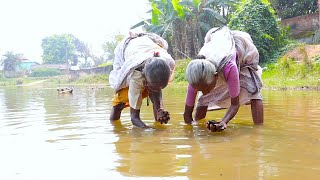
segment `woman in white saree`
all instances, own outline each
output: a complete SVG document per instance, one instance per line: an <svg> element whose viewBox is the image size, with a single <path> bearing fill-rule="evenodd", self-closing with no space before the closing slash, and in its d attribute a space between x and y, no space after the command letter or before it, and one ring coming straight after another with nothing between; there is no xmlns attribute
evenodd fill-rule
<svg viewBox="0 0 320 180"><path fill-rule="evenodd" d="M247 104L251 104L252 117L255 124L263 124L263 105L261 91L262 85L262 81L261 77L262 71L259 65L259 54L249 34L239 31L232 31L226 27L214 28L207 32L204 45L199 52L199 58L191 61L188 66L186 72L186 77L189 83L184 115L184 119L186 123L192 123L193 119L192 114L198 90L202 92L202 96L198 99L195 116L195 120L204 119L208 110L228 109L224 117L219 122L207 123L208 129L212 131L221 131L227 128L227 124L237 113L240 105Z"/></svg>
<svg viewBox="0 0 320 180"><path fill-rule="evenodd" d="M151 33L130 33L130 36L124 39L115 49L115 58L113 64L113 69L109 76L109 82L111 87L115 90L115 94L112 100L113 107L110 116L110 120L112 121L120 119L121 111L126 107L130 107L131 120L134 125L140 127L148 127L145 123L141 121L140 114L140 110L142 102L142 99L149 96L153 104L154 117L157 122L166 123L170 120L169 112L165 110L162 101L162 97L161 90L167 86L168 82L172 80L175 64L174 60L167 51L168 46L166 41L158 35Z"/></svg>

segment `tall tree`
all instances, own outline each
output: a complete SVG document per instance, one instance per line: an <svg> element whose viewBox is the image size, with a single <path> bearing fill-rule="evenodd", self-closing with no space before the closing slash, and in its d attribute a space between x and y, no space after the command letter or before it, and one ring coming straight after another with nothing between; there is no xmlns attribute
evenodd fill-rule
<svg viewBox="0 0 320 180"><path fill-rule="evenodd" d="M88 59L89 58L93 58L93 57L87 44L81 41L73 35L71 34L63 34L61 35L54 35L47 37L42 40L43 58L44 63L49 64L63 64L67 63L73 65L77 65L80 57L81 58L82 58L86 61L83 63L87 63Z"/></svg>
<svg viewBox="0 0 320 180"><path fill-rule="evenodd" d="M104 52L104 56L107 60L111 60L113 61L115 56L114 51L118 43L123 40L125 36L119 33L112 35L109 40L102 45L102 48Z"/></svg>
<svg viewBox="0 0 320 180"><path fill-rule="evenodd" d="M22 54L11 52L7 52L2 56L4 56L1 60L1 66L3 66L3 69L5 77L12 77L16 76L17 67L18 67L22 59Z"/></svg>
<svg viewBox="0 0 320 180"><path fill-rule="evenodd" d="M74 36L70 34L64 34L60 35L54 35L44 38L42 41L43 56L42 56L44 64L64 64L68 63L68 64L75 54L75 44L73 43L74 39Z"/></svg>

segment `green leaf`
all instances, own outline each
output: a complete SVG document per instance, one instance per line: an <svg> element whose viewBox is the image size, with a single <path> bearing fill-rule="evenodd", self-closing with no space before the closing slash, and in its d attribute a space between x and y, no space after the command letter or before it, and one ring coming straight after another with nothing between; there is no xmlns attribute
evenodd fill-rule
<svg viewBox="0 0 320 180"><path fill-rule="evenodd" d="M197 7L200 5L201 1L202 0L193 0L194 5Z"/></svg>
<svg viewBox="0 0 320 180"><path fill-rule="evenodd" d="M159 14L163 13L157 8L155 3L152 3L152 16L151 20L152 24L157 25L159 24Z"/></svg>
<svg viewBox="0 0 320 180"><path fill-rule="evenodd" d="M149 25L149 23L145 20L143 21L142 21L130 27L130 29L132 29L136 28L140 26Z"/></svg>
<svg viewBox="0 0 320 180"><path fill-rule="evenodd" d="M208 23L199 22L199 25L201 29L205 32L209 31L212 27L207 24Z"/></svg>
<svg viewBox="0 0 320 180"><path fill-rule="evenodd" d="M191 1L187 0L183 0L185 1L181 1L179 4L185 7L192 8L194 8L194 5Z"/></svg>
<svg viewBox="0 0 320 180"><path fill-rule="evenodd" d="M180 0L172 0L172 4L174 9L177 13L179 18L182 18L180 19L184 18L184 11L183 6L182 6L179 4Z"/></svg>
<svg viewBox="0 0 320 180"><path fill-rule="evenodd" d="M213 10L214 9L207 8L203 8L203 9L206 13L206 15L208 15L216 19L222 23L222 24L226 24L227 21L218 13Z"/></svg>

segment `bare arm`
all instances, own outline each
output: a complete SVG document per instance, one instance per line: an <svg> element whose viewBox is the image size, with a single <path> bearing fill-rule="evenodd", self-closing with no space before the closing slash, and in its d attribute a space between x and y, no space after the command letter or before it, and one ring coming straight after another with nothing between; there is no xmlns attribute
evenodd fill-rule
<svg viewBox="0 0 320 180"><path fill-rule="evenodd" d="M227 128L227 124L237 113L240 106L239 101L239 96L238 96L234 98L231 98L231 105L228 109L226 113L220 122L218 122L214 124L207 123L207 128L213 132L218 131L222 131Z"/></svg>
<svg viewBox="0 0 320 180"><path fill-rule="evenodd" d="M234 55L234 59L231 60L224 68L224 75L227 81L228 88L230 97L231 97L231 104L223 118L222 118L220 122L219 122L213 126L209 124L208 127L211 131L221 131L227 128L227 124L237 113L240 106L239 100L240 90L240 85L239 74L238 69L236 65L235 60L236 57Z"/></svg>
<svg viewBox="0 0 320 180"><path fill-rule="evenodd" d="M239 96L238 96L234 98L231 98L231 105L228 109L226 113L222 119L221 121L222 121L227 124L237 113L240 106L239 100Z"/></svg>
<svg viewBox="0 0 320 180"><path fill-rule="evenodd" d="M162 92L161 90L159 91L151 91L149 95L150 98L153 104L153 111L155 120L160 122L161 124L164 123L166 124L170 119L170 115L169 112L164 109L162 98Z"/></svg>
<svg viewBox="0 0 320 180"><path fill-rule="evenodd" d="M155 120L157 120L157 111L162 108L163 108L162 95L162 91L157 92L155 91L151 91L149 95L150 98L153 104L153 108L154 116Z"/></svg>
<svg viewBox="0 0 320 180"><path fill-rule="evenodd" d="M197 93L197 89L196 91L191 85L188 85L187 92L185 107L184 114L183 113L185 123L187 124L191 124L193 120L192 115L194 107L194 105Z"/></svg>

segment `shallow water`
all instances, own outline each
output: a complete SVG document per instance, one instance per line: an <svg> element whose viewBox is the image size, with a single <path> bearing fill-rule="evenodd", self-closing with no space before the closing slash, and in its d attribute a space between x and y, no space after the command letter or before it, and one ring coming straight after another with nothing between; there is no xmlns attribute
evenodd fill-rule
<svg viewBox="0 0 320 180"><path fill-rule="evenodd" d="M211 133L205 129L204 120L192 126L184 125L182 117L184 106L185 88L170 87L164 91L164 103L171 115L171 121L166 125L154 123L151 105L147 108L144 101L141 116L146 123L155 128L145 130L133 127L130 121L129 110L125 109L120 120L112 124L108 120L111 107L112 90L108 88L75 87L73 95L59 95L55 88L20 87L0 88L0 179L6 180L27 179L38 180L103 179L234 179L320 179L320 91L274 91L264 90L265 126L254 126L251 119L250 106L242 106L235 119L230 122L227 130L221 133ZM209 112L207 119L218 119L223 117L225 110L213 112Z"/></svg>

